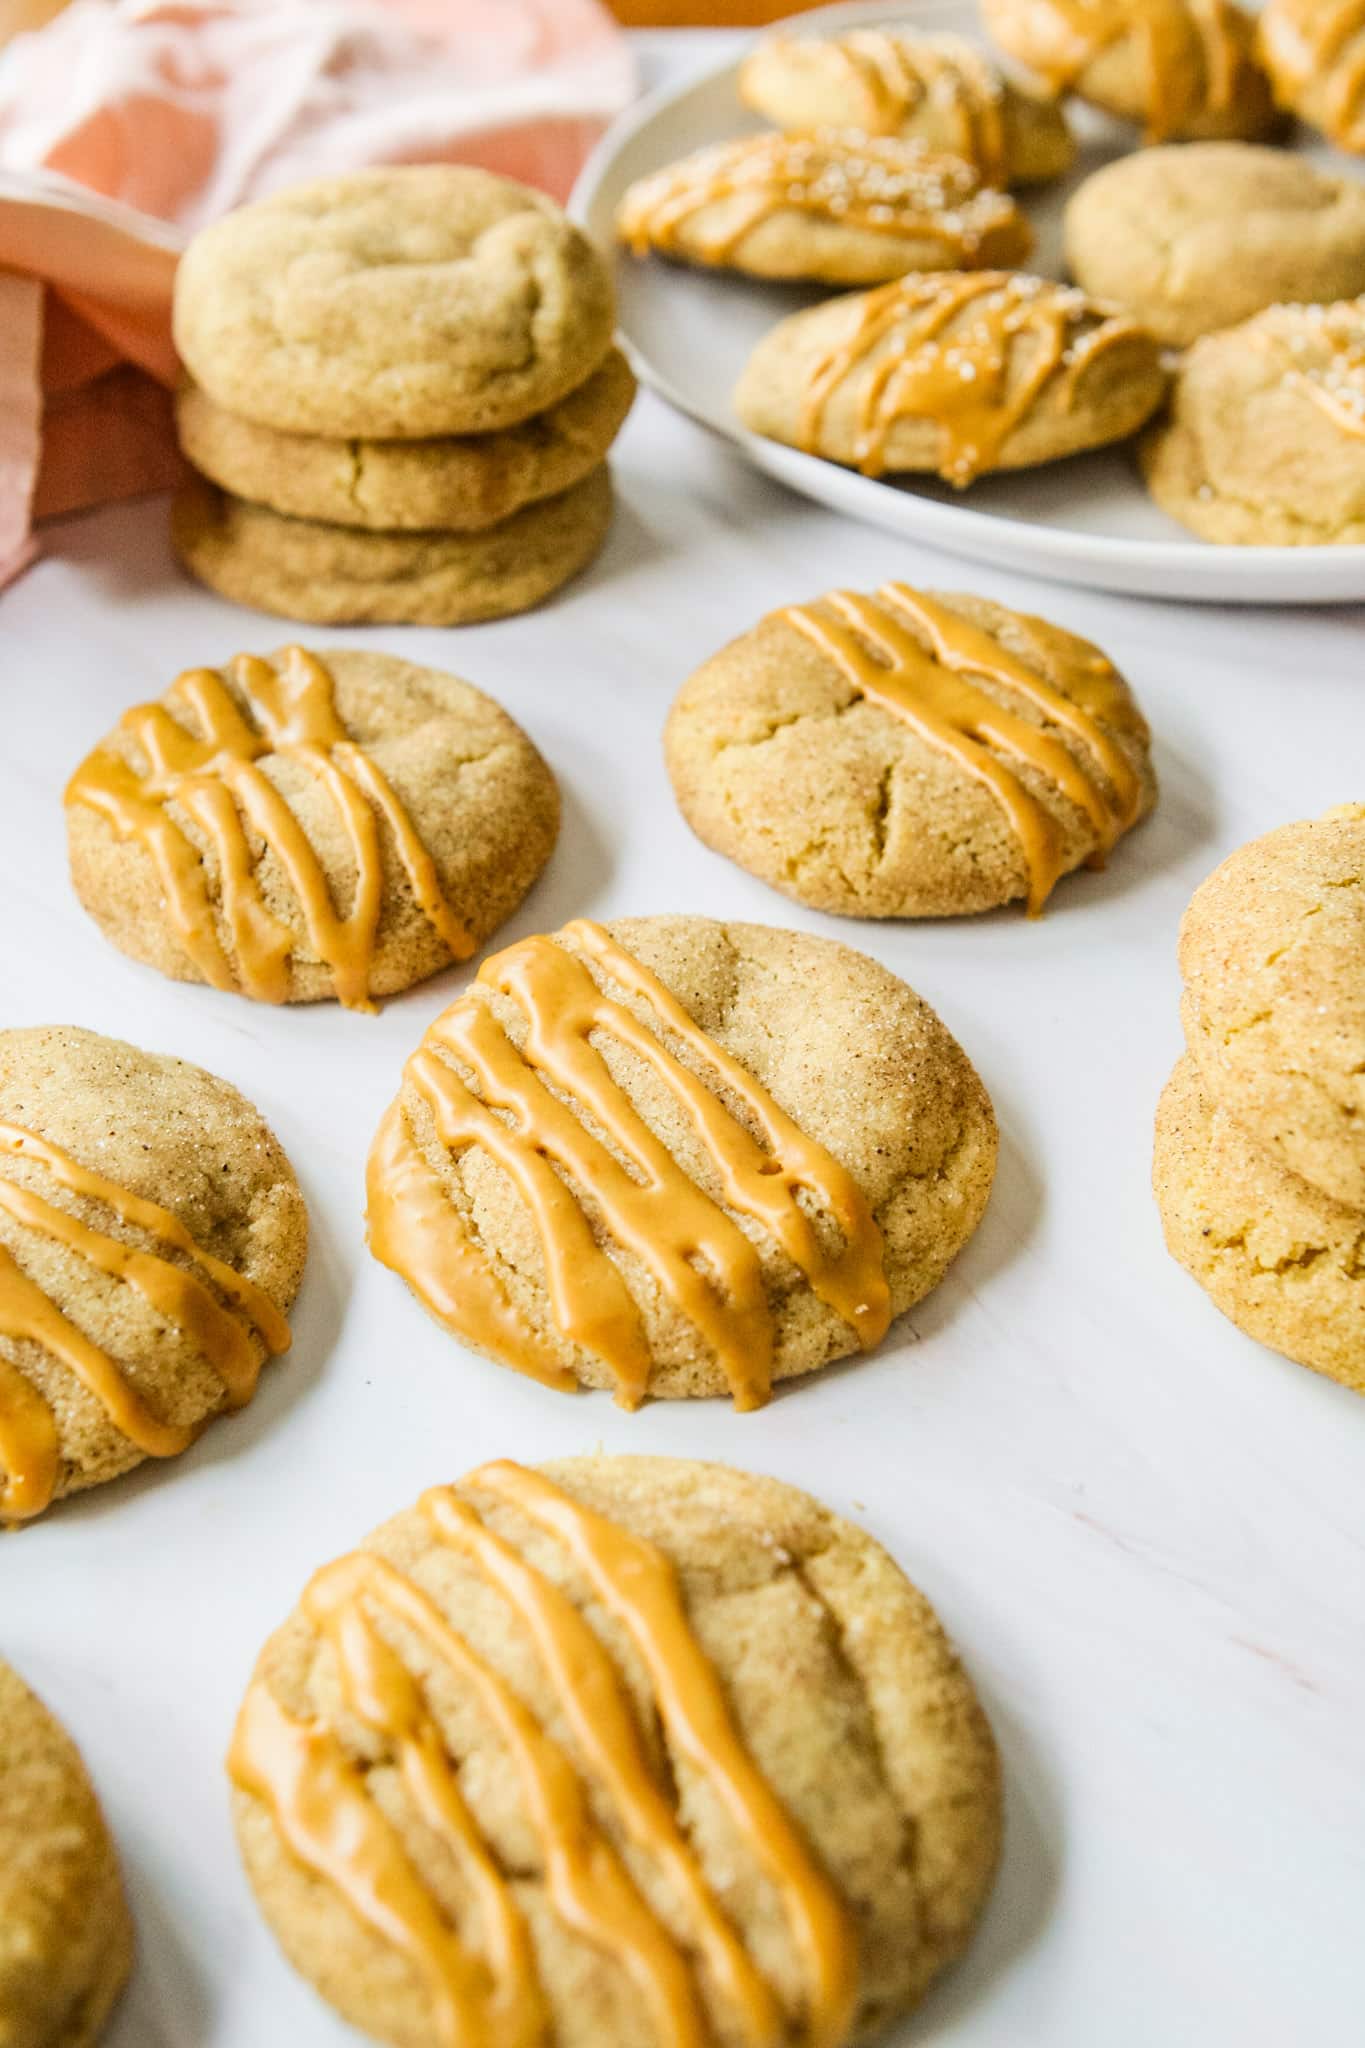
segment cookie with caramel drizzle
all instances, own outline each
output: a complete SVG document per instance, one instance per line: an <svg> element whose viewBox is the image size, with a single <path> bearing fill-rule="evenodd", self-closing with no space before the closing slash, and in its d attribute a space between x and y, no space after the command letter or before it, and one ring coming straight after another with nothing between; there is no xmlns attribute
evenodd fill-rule
<svg viewBox="0 0 1365 2048"><path fill-rule="evenodd" d="M793 1489L728 1469L662 1459L600 1458L529 1468L501 1460L439 1487L312 1579L295 1614L262 1651L228 1756L239 1845L263 1910L291 1959L351 2023L379 2041L439 2048L544 2048L571 2038L610 2048L844 2048L908 2010L967 1939L991 1882L1000 1834L999 1774L988 1724L927 1603L872 1540Z"/></svg>
<svg viewBox="0 0 1365 2048"><path fill-rule="evenodd" d="M1338 147L1357 154L1365 153L1365 7L1357 0L1270 0L1258 18L1259 49L1279 105L1321 130Z"/></svg>
<svg viewBox="0 0 1365 2048"><path fill-rule="evenodd" d="M762 1405L775 1382L878 1343L891 1319L932 1287L976 1225L990 1187L996 1140L989 1100L964 1055L927 1006L880 966L825 940L694 918L648 918L601 926L580 919L555 936L527 939L485 962L471 988L432 1024L375 1139L368 1178L370 1248L465 1343L554 1387L607 1386L627 1408L652 1395L729 1394L743 1410Z"/></svg>
<svg viewBox="0 0 1365 2048"><path fill-rule="evenodd" d="M161 701L133 708L72 776L66 795L72 874L82 902L121 950L174 976L275 1003L333 997L358 1010L472 953L520 900L548 856L557 830L558 798L549 771L521 729L486 696L453 677L387 656L350 649L317 655L295 645L268 657L239 655L223 667L184 671Z"/></svg>
<svg viewBox="0 0 1365 2048"><path fill-rule="evenodd" d="M788 317L757 345L735 392L735 411L751 430L876 476L888 472L934 471L959 487L992 470L1027 467L1124 438L1153 414L1166 388L1157 345L1136 321L1068 287L1030 275L986 271L907 277L869 292L845 296Z"/></svg>
<svg viewBox="0 0 1365 2048"><path fill-rule="evenodd" d="M0 1032L0 1525L29 1521L61 1497L119 1476L146 1458L167 1459L185 1451L212 1416L250 1402L264 1361L290 1347L286 1314L298 1286L306 1240L306 1215L294 1175L270 1131L235 1089L194 1067L72 1027Z"/></svg>
<svg viewBox="0 0 1365 2048"><path fill-rule="evenodd" d="M654 252L699 265L732 269L757 276L844 284L872 284L915 271L996 267L1021 262L1032 248L1032 231L1011 199L986 186L967 163L913 141L868 137L856 131L823 130L811 136L755 135L707 149L632 184L617 211L617 235L638 256Z"/></svg>

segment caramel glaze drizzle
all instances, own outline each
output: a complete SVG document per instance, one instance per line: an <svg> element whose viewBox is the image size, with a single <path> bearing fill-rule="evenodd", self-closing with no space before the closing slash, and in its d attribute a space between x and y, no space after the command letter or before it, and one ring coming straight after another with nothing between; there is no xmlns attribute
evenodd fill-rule
<svg viewBox="0 0 1365 2048"><path fill-rule="evenodd" d="M1006 650L990 633L930 597L890 582L873 598L835 591L818 610L796 606L779 614L830 659L856 693L898 719L984 784L999 804L1021 845L1029 878L1028 914L1038 916L1063 870L1063 842L1054 818L1008 762L1025 763L1083 812L1099 843L1088 864L1101 867L1111 847L1138 817L1142 784L1125 753L1099 721L1131 726L1131 716L1111 665L1100 656L1081 668L1058 636L1052 644L1078 691L1076 702ZM1001 703L970 678L989 679L1077 739L1091 760L1088 767L1044 728Z"/></svg>
<svg viewBox="0 0 1365 2048"><path fill-rule="evenodd" d="M952 148L977 169L984 182L996 186L1007 182L1008 160L1002 85L992 66L969 42L950 37L910 37L864 29L815 46L832 52L841 65L853 74L866 102L869 128L875 133L893 132L911 111L928 99L953 111L957 122Z"/></svg>
<svg viewBox="0 0 1365 2048"><path fill-rule="evenodd" d="M810 136L770 135L744 138L694 156L630 188L621 209L617 231L638 258L652 247L669 254L683 249L682 231L704 208L736 197L748 202L729 229L694 241L686 253L709 264L726 264L753 230L777 213L790 210L825 216L854 231L935 239L967 256L979 248L983 232L1015 218L1011 203L1001 194L981 189L979 179L966 163L921 149L917 144L824 130Z"/></svg>
<svg viewBox="0 0 1365 2048"><path fill-rule="evenodd" d="M289 1324L262 1289L202 1248L175 1214L82 1166L60 1148L26 1129L0 1121L0 1154L40 1164L67 1192L110 1208L120 1219L191 1259L196 1271L108 1236L24 1187L0 1177L0 1212L25 1229L68 1248L104 1273L135 1288L156 1312L190 1337L221 1378L231 1408L243 1407L254 1393L260 1366L256 1342L271 1356L289 1349ZM117 1429L148 1457L171 1457L186 1449L197 1431L159 1422L108 1354L88 1338L29 1277L5 1246L0 1245L0 1336L37 1344L67 1367L102 1405ZM12 1361L0 1357L0 1522L22 1520L43 1512L54 1498L60 1470L58 1434L48 1404ZM238 1313L226 1309L206 1281L210 1281Z"/></svg>
<svg viewBox="0 0 1365 2048"><path fill-rule="evenodd" d="M1118 315L1099 315L1089 331L1076 332L1090 308L1081 294L1044 280L1011 273L985 271L954 276L908 276L860 296L854 331L816 364L802 410L796 441L808 453L819 453L826 408L845 379L862 368L864 375L858 403L855 461L864 474L877 477L886 469L889 438L899 419L914 417L935 421L940 431L939 474L961 488L989 466L1055 375L1064 374L1066 403L1082 370L1105 348L1141 332L1135 322ZM1011 358L1021 336L1037 342L1033 362L1010 391ZM880 362L869 366L868 357L885 345Z"/></svg>
<svg viewBox="0 0 1365 2048"><path fill-rule="evenodd" d="M337 998L348 1007L370 1010L369 976L383 899L384 866L378 820L383 819L418 905L456 960L470 957L474 942L446 902L436 867L400 801L374 760L351 740L335 709L333 676L319 658L294 645L278 671L265 659L239 654L228 669L247 707L242 710L220 674L208 668L185 671L169 691L173 709L154 703L130 710L120 724L148 765L140 772L119 754L97 748L70 779L65 801L94 808L123 840L139 840L155 864L173 930L186 955L207 984L277 1004L287 999L294 934L270 909L261 888L250 831L275 855L297 899L311 949L332 972ZM355 868L354 901L346 914L337 913L320 860L292 808L258 763L271 754L296 763L320 784L336 806ZM217 869L218 912L230 937L235 969L220 938L204 856L170 812L174 804L212 849Z"/></svg>
<svg viewBox="0 0 1365 2048"><path fill-rule="evenodd" d="M1047 0L1047 12L1063 30L1067 49L1041 64L1021 50L1019 54L1045 77L1055 94L1071 90L1087 67L1122 38L1131 34L1141 47L1146 78L1146 137L1153 142L1168 138L1189 112L1218 112L1232 105L1240 48L1231 25L1234 11L1228 0L1076 0ZM1205 92L1191 107L1191 84L1201 69Z"/></svg>
<svg viewBox="0 0 1365 2048"><path fill-rule="evenodd" d="M528 1207L539 1234L552 1313L560 1333L610 1366L622 1405L636 1407L647 1391L651 1357L642 1318L620 1270L594 1235L594 1226L647 1267L663 1294L697 1330L724 1370L739 1409L761 1406L770 1393L774 1329L757 1250L728 1212L685 1173L612 1077L592 1035L605 1032L644 1061L689 1120L720 1180L726 1205L763 1227L867 1348L879 1341L891 1318L880 1231L854 1178L780 1108L746 1069L706 1035L662 982L596 925L580 919L561 935L653 1014L649 1026L595 981L586 961L547 937L531 938L484 962L477 981L515 1000L526 1021L526 1039L514 1045L485 1001L466 995L439 1017L406 1067L407 1078L432 1113L438 1139L453 1153L478 1145L504 1170ZM469 1288L473 1256L458 1218L445 1233L435 1219L431 1172L401 1120L391 1111L372 1155L369 1182L371 1246L453 1330L506 1362L546 1379L546 1346L528 1329L489 1274ZM796 1199L803 1188L838 1222L844 1243L829 1253ZM713 1091L715 1083L738 1099L761 1132L761 1143ZM715 1077L710 1086L669 1047L674 1038Z"/></svg>
<svg viewBox="0 0 1365 2048"><path fill-rule="evenodd" d="M447 1848L478 1914L479 1954L412 1865L400 1838L326 1724L288 1715L258 1677L248 1691L228 1759L234 1782L267 1806L291 1854L337 1890L359 1919L408 1958L430 1991L438 2026L432 2048L533 2048L546 2037L547 2019L524 1921L459 1789L458 1768L422 1690L394 1643L393 1630L469 1688L511 1759L542 1854L549 1901L565 1926L615 1960L635 1983L660 2048L703 2048L712 2038L692 1972L701 1965L750 2048L773 2048L788 2037L781 2007L714 1898L643 1746L629 1695L603 1644L574 1603L449 1488L433 1488L419 1503L430 1532L500 1594L527 1630L563 1718L597 1785L611 1798L625 1836L666 1875L689 1932L675 1936L652 1911L594 1817L584 1780L505 1680L470 1646L417 1584L379 1556L358 1552L316 1575L303 1606L336 1657L346 1706L395 1765L422 1821ZM559 1544L630 1638L648 1673L667 1733L710 1785L782 1899L809 1985L802 2041L810 2048L839 2048L853 2019L857 1986L856 1936L843 1905L738 1735L717 1676L692 1632L674 1569L660 1550L579 1504L542 1476L503 1461L472 1473L469 1485L516 1509Z"/></svg>

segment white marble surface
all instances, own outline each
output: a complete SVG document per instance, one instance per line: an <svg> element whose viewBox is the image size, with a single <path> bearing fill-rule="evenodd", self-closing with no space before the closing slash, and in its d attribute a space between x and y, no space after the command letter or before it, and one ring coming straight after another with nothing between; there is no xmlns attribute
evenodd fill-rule
<svg viewBox="0 0 1365 2048"><path fill-rule="evenodd" d="M448 665L498 694L541 743L566 789L564 842L508 938L582 914L679 909L798 924L865 946L914 983L958 1032L993 1092L1005 1138L987 1222L947 1282L873 1358L797 1386L754 1417L713 1404L660 1404L630 1418L599 1397L559 1398L457 1349L364 1252L360 1216L363 1153L406 1051L459 983L451 974L367 1020L324 1008L278 1013L160 981L114 954L81 915L65 880L60 785L78 756L129 702L157 693L180 666L279 643L280 626L216 602L173 572L160 502L74 521L52 538L49 558L0 600L0 849L6 909L3 1023L74 1020L200 1061L246 1088L282 1135L306 1185L316 1231L290 1358L269 1370L257 1403L181 1460L70 1504L0 1547L0 1648L47 1696L82 1742L124 1847L142 1936L138 1974L111 2037L115 2048L329 2048L351 2039L279 1959L239 1876L220 1761L251 1658L313 1568L429 1483L500 1452L531 1458L597 1446L723 1458L804 1484L869 1525L936 1601L984 1694L1006 1757L1010 1824L1002 1878L972 1954L895 2040L967 2048L1357 2048L1365 2005L1365 1660L1362 1653L1364 1403L1261 1350L1229 1326L1164 1254L1147 1184L1151 1109L1179 1045L1173 937L1191 888L1226 849L1273 825L1363 792L1362 612L1245 615L1088 595L982 573L978 587L1090 633L1127 669L1153 722L1163 793L1157 817L1099 874L1064 883L1040 925L1012 914L945 926L851 925L803 913L697 846L674 811L657 744L670 694L692 666L774 604L892 575L954 585L962 570L790 498L652 401L642 402L619 447L622 507L604 559L572 593L537 616L475 630L336 634Z"/></svg>

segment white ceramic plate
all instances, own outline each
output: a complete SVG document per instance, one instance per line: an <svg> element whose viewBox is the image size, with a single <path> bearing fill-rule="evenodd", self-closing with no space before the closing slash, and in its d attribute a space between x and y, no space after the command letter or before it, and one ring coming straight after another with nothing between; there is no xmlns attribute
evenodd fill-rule
<svg viewBox="0 0 1365 2048"><path fill-rule="evenodd" d="M1197 540L1151 504L1126 449L1105 451L1036 470L984 479L963 496L934 480L876 481L744 431L731 414L730 393L752 346L781 316L828 294L823 289L761 284L732 275L691 270L654 259L640 263L621 253L616 260L622 338L641 379L674 405L736 444L757 466L797 489L855 517L964 556L1067 582L1146 595L1246 603L1335 603L1365 599L1365 547L1219 548ZM573 196L573 212L605 247L611 247L614 209L630 181L702 146L760 126L738 101L736 76L742 51L690 84L655 93L611 130L585 169ZM1082 177L1132 144L1131 132L1078 109L1073 119L1084 144L1075 176L1024 199L1040 238L1035 267L1061 275L1059 226L1064 200ZM802 17L802 29L824 31L914 19L914 25L976 34L971 0L883 0L883 4L832 6Z"/></svg>

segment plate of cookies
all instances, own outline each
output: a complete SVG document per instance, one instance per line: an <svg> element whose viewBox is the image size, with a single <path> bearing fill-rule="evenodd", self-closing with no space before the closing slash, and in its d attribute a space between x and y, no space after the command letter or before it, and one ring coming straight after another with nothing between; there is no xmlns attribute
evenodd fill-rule
<svg viewBox="0 0 1365 2048"><path fill-rule="evenodd" d="M1077 0L985 0L980 13L965 0L884 1L807 13L693 83L657 94L607 136L575 191L574 213L603 246L615 246L621 341L639 378L786 484L851 515L963 556L1068 582L1147 595L1246 603L1349 602L1365 595L1365 79L1355 80L1333 9L1272 0L1262 20L1231 4L1206 11L1172 0L1158 29Z"/></svg>

